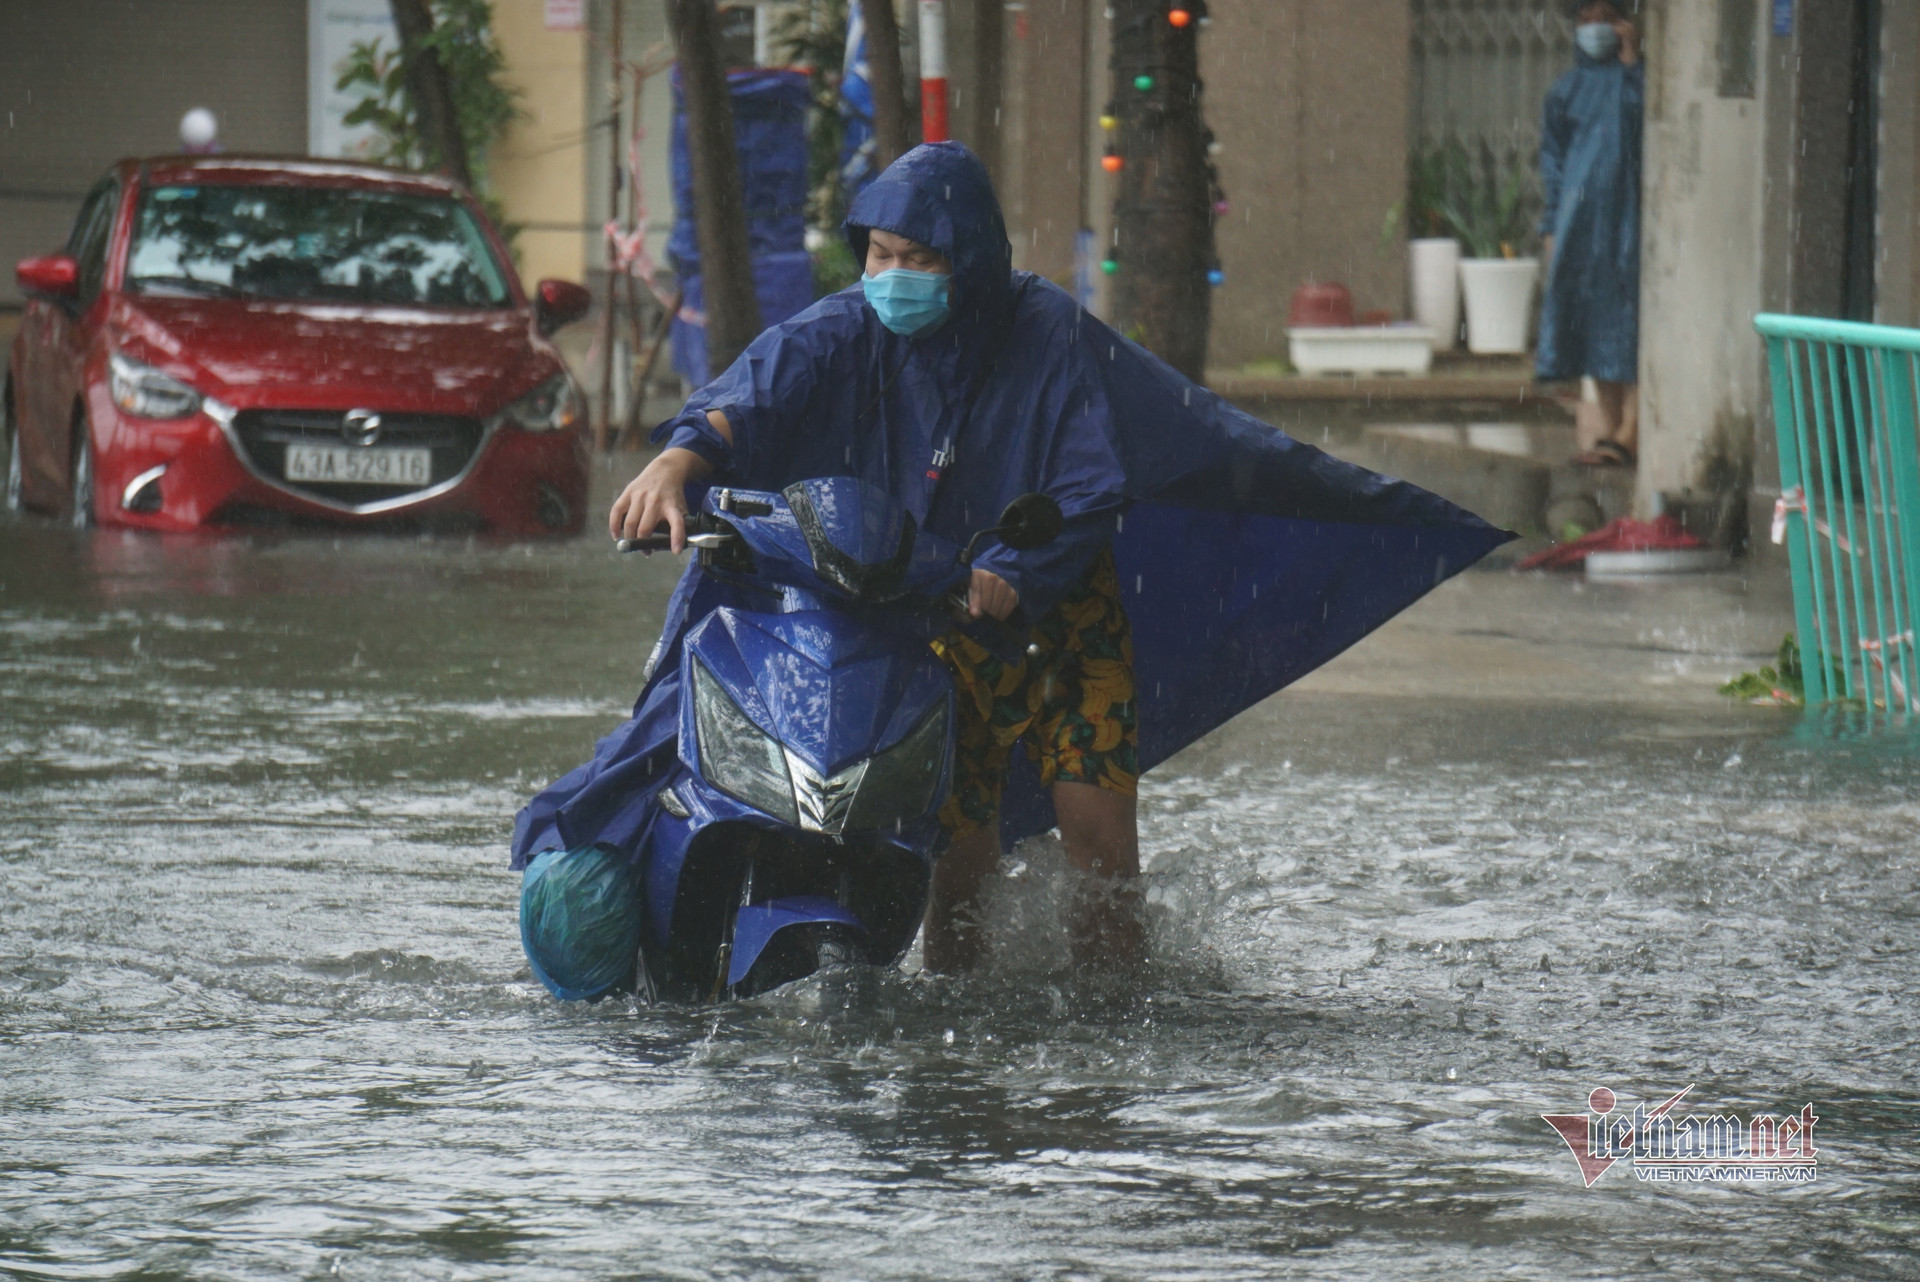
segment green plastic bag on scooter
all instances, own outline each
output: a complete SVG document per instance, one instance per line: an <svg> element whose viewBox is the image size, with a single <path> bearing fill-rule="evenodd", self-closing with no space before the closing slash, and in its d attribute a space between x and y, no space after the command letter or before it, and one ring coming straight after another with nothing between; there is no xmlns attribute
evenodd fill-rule
<svg viewBox="0 0 1920 1282"><path fill-rule="evenodd" d="M523 946L536 978L559 999L595 1001L632 984L642 922L638 874L625 857L597 845L571 851L545 851L533 858L526 868L521 891L520 921Z"/></svg>

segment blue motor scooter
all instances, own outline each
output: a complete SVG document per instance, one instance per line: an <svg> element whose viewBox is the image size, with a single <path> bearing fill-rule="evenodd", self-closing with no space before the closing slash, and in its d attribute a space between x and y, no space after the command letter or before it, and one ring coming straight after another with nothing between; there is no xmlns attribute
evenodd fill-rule
<svg viewBox="0 0 1920 1282"><path fill-rule="evenodd" d="M1042 546L1061 532L1061 509L1043 494L1023 495L964 549L925 531L886 493L852 477L802 481L779 493L713 488L688 520L688 542L699 550L710 608L686 627L678 656L680 701L677 757L662 785L638 855L643 917L633 986L644 1000L715 1001L763 992L840 961L889 966L907 951L921 922L942 836L936 816L950 789L955 729L953 681L928 642L958 625L1005 655L1026 643L1023 627L965 618L965 592L974 552L989 538L1020 551ZM668 540L659 535L620 542L622 551L663 550Z"/></svg>

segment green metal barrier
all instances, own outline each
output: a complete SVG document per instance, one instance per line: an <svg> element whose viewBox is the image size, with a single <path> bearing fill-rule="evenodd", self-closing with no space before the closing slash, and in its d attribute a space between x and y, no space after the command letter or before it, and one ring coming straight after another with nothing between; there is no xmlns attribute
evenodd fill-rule
<svg viewBox="0 0 1920 1282"><path fill-rule="evenodd" d="M1920 405L1920 330L1763 313L1754 323L1767 342L1783 494L1775 508L1772 541L1787 545L1808 705L1840 699L1859 704L1867 713L1920 714L1920 658L1915 649L1916 623L1920 621L1920 443L1916 437L1916 407Z"/></svg>

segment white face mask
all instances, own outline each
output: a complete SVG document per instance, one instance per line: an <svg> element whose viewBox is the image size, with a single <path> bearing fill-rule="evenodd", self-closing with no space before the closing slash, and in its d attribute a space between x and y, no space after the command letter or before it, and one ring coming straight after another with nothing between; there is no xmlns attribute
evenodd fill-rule
<svg viewBox="0 0 1920 1282"><path fill-rule="evenodd" d="M1603 62L1612 58L1618 49L1619 37L1611 23L1597 22L1578 25L1574 33L1577 47L1589 57Z"/></svg>

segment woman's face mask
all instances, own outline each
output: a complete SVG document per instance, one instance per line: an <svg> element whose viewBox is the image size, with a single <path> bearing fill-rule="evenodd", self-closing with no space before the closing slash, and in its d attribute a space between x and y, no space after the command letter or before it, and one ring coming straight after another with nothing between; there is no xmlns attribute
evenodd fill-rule
<svg viewBox="0 0 1920 1282"><path fill-rule="evenodd" d="M950 274L896 268L863 276L864 293L884 325L890 330L904 337L912 337L936 327L950 315Z"/></svg>
<svg viewBox="0 0 1920 1282"><path fill-rule="evenodd" d="M1604 62L1613 58L1619 46L1619 37L1612 24L1600 22L1577 25L1574 35L1577 47L1590 58Z"/></svg>

